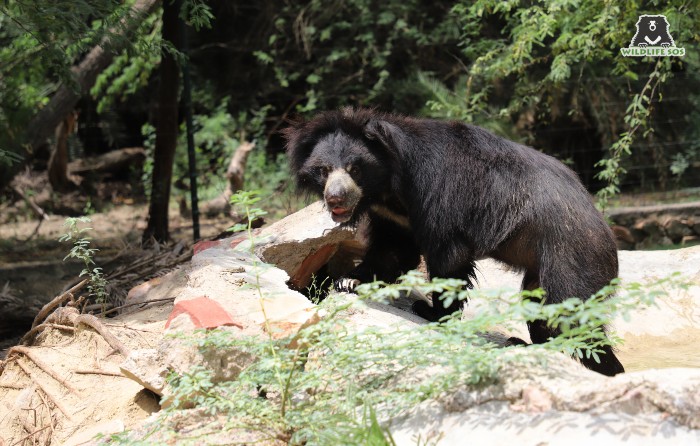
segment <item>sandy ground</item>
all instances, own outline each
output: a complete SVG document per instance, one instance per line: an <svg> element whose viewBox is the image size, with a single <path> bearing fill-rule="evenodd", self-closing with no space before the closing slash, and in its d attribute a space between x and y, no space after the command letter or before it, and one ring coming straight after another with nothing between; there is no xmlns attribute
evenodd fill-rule
<svg viewBox="0 0 700 446"><path fill-rule="evenodd" d="M65 441L77 433L83 432L87 440L97 432L91 432L91 427L103 432L116 432L134 425L152 413L160 410L159 397L120 374L119 367L125 355L114 349L100 334L84 326L73 329L49 328L40 335L37 345L12 355L5 364L5 369L0 379L0 398L4 403L0 410L0 445L3 439L10 444L26 444L21 440L29 435L32 444L81 444L77 441ZM102 322L106 329L119 340L126 350L153 348L162 333L162 327L172 308L170 302L139 312L138 317L122 316ZM116 424L112 428L104 423Z"/></svg>

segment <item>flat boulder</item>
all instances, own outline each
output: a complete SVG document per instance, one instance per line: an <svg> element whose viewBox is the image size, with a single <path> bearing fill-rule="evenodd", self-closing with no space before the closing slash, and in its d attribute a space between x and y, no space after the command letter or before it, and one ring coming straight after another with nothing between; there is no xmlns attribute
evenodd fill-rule
<svg viewBox="0 0 700 446"><path fill-rule="evenodd" d="M427 444L437 444L447 446L462 446L468 438L468 445L522 445L560 444L575 445L606 444L645 445L695 445L700 443L700 369L666 369L628 373L609 378L587 370L572 361L564 361L554 358L545 366L523 362L522 367L504 369L495 385L476 390L466 387L453 389L436 400L425 401L413 409L387 423L396 445L412 445L417 437Z"/></svg>

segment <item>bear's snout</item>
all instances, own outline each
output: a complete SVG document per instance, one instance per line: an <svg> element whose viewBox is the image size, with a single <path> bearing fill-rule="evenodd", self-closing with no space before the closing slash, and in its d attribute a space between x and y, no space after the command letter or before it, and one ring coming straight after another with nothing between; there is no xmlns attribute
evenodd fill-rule
<svg viewBox="0 0 700 446"><path fill-rule="evenodd" d="M350 175L344 169L336 169L329 174L324 189L324 199L327 206L331 213L332 219L337 222L345 222L351 219L354 210L362 195L361 190Z"/></svg>

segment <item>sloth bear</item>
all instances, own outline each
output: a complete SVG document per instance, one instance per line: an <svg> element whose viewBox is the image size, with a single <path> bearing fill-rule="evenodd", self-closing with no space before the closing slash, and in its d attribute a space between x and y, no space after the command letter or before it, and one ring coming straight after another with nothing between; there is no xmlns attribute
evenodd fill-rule
<svg viewBox="0 0 700 446"><path fill-rule="evenodd" d="M475 260L490 257L524 271L523 288L529 290L541 287L546 290L546 303L558 303L570 297L587 299L618 275L617 249L613 234L575 174L555 158L497 136L479 127L459 122L412 118L363 109L345 109L321 113L309 121L292 123L284 132L291 167L300 188L322 196L333 220L345 225L354 225L366 218L369 243L364 261L335 285L338 290L351 291L358 283L377 279L392 283L401 274L417 267L423 254L431 277L456 278L472 283L475 278ZM613 375L625 371L611 349L606 346L598 364L592 357L581 360L586 367L606 375ZM457 301L446 309L435 295L432 307L424 301L417 301L413 309L419 315L433 322L460 309L462 304ZM542 343L561 332L537 320L528 325L533 343Z"/></svg>
<svg viewBox="0 0 700 446"><path fill-rule="evenodd" d="M669 31L669 23L664 15L640 15L636 26L637 30L629 46L645 47L649 46L662 47L671 47L676 46Z"/></svg>

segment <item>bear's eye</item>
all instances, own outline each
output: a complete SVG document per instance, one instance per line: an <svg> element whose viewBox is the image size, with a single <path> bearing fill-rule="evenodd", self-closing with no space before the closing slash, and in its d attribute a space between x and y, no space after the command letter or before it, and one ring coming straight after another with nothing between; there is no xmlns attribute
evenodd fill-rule
<svg viewBox="0 0 700 446"><path fill-rule="evenodd" d="M350 165L347 169L351 176L359 176L361 171L358 165Z"/></svg>
<svg viewBox="0 0 700 446"><path fill-rule="evenodd" d="M319 172L322 177L327 177L330 171L330 168L327 166L323 166L319 167Z"/></svg>

